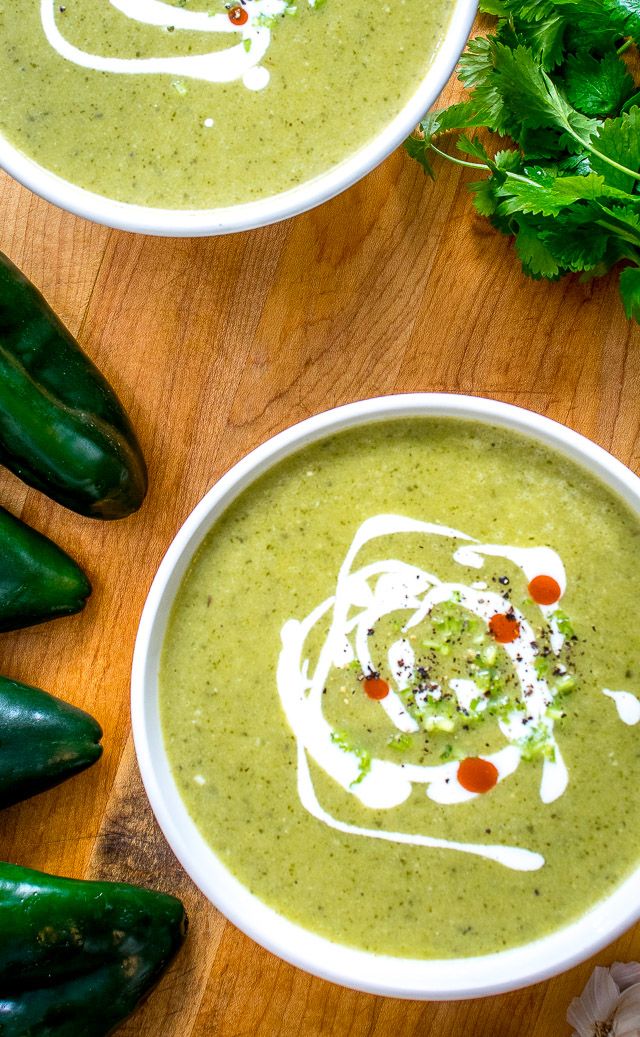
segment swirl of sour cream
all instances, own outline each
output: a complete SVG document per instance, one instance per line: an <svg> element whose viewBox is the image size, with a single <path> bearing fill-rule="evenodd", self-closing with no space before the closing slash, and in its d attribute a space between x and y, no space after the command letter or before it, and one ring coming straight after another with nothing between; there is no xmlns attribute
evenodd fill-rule
<svg viewBox="0 0 640 1037"><path fill-rule="evenodd" d="M47 40L60 56L79 66L97 71L118 74L161 74L200 80L211 83L224 83L241 80L248 89L261 90L267 85L270 77L267 69L260 64L268 49L271 37L269 20L285 13L291 0L251 0L242 7L248 18L241 24L233 23L226 12L213 14L185 10L159 0L108 0L126 18L167 30L240 35L240 41L233 46L201 54L170 57L120 58L89 53L72 44L63 36L56 19L57 0L41 0L41 21Z"/></svg>
<svg viewBox="0 0 640 1037"><path fill-rule="evenodd" d="M457 850L488 858L517 870L533 870L545 863L541 855L520 847L475 844L436 839L425 835L365 828L346 824L330 816L319 804L309 769L309 757L346 791L371 809L391 809L406 801L416 785L425 784L428 797L441 804L453 804L476 798L458 782L458 761L434 765L403 764L375 757L363 776L358 753L344 746L322 713L323 692L331 668L344 666L356 659L363 674L375 670L369 651L367 633L383 616L402 610L410 613L401 633L405 634L420 623L436 605L453 600L487 624L506 607L504 597L487 589L486 584L442 581L434 574L394 558L385 558L354 570L355 559L366 543L393 535L410 534L449 538L461 544L453 551L453 560L464 567L481 568L487 555L507 559L520 568L528 582L541 572L555 580L562 594L567 586L564 566L558 554L549 547L518 547L481 543L459 530L398 515L377 515L365 520L357 531L339 571L335 594L317 606L302 620L291 618L282 626L277 681L281 702L298 745L298 792L302 805L313 815L337 830L379 839ZM521 762L521 745L530 723L543 730L550 750L543 763L539 797L547 804L561 796L567 786L568 775L547 710L553 699L552 690L535 669L535 633L523 614L510 606L519 629L516 638L502 646L510 658L526 710L515 710L498 723L507 745L486 758L496 767L498 782L515 773ZM396 686L378 703L398 732L417 733L420 725L405 707L402 695L414 678L415 655L409 637L402 636L389 648L389 669ZM317 624L331 622L312 674L304 647ZM480 692L472 680L450 680L450 686L462 709ZM551 651L558 654L565 639L553 621L553 606L538 606L552 627Z"/></svg>

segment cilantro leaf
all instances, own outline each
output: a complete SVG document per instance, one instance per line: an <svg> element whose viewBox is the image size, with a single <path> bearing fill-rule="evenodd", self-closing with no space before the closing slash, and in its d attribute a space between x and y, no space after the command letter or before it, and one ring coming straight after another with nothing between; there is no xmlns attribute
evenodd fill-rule
<svg viewBox="0 0 640 1037"><path fill-rule="evenodd" d="M640 37L640 2L636 0L556 0L557 5L569 8L569 16L580 31L597 31L601 37L612 33L620 37Z"/></svg>
<svg viewBox="0 0 640 1037"><path fill-rule="evenodd" d="M473 194L473 201L476 211L481 215L489 217L496 213L498 206L498 201L495 196L493 179L490 178L473 182L468 186Z"/></svg>
<svg viewBox="0 0 640 1037"><path fill-rule="evenodd" d="M632 192L638 180L621 170L617 169L600 156L613 160L635 174L640 168L640 108L634 107L618 118L605 121L591 138L591 144L599 154L591 154L590 161L592 169L606 177L607 182L623 191Z"/></svg>
<svg viewBox="0 0 640 1037"><path fill-rule="evenodd" d="M516 251L521 261L525 273L535 279L545 278L552 279L556 278L560 272L560 267L557 261L540 236L538 228L520 218L518 222L518 231L516 235L515 244Z"/></svg>
<svg viewBox="0 0 640 1037"><path fill-rule="evenodd" d="M569 55L565 64L565 86L567 99L576 109L589 116L607 116L616 113L634 90L634 82L624 63L615 51L609 51L600 59L585 51L575 55Z"/></svg>
<svg viewBox="0 0 640 1037"><path fill-rule="evenodd" d="M626 198L625 193L607 185L602 176L592 173L587 176L550 177L545 169L528 169L530 179L515 180L511 177L506 180L504 184L496 188L496 194L505 199L500 205L498 211L504 215L520 212L546 215L557 215L564 209L578 202L608 198Z"/></svg>
<svg viewBox="0 0 640 1037"><path fill-rule="evenodd" d="M439 153L443 158L487 172L469 185L476 210L500 232L515 238L515 250L528 276L553 280L574 271L584 280L604 274L622 260L631 263L620 274L620 287L626 314L640 322L640 85L631 73L638 66L637 57L628 64L620 56L640 39L640 0L480 0L480 10L497 18L494 30L472 39L460 61L458 74L468 93L464 101L426 116L420 126L422 137L411 138L406 149L433 176L432 154ZM497 147L475 133L482 127L503 138ZM434 141L443 133L455 134L444 150ZM456 151L474 160L456 157Z"/></svg>
<svg viewBox="0 0 640 1037"><path fill-rule="evenodd" d="M490 53L494 73L489 82L491 90L500 97L502 104L501 124L506 132L519 141L526 129L554 129L574 136L581 140L588 140L595 129L595 124L573 108L566 100L529 48L519 45L513 50L502 44L495 42Z"/></svg>
<svg viewBox="0 0 640 1037"><path fill-rule="evenodd" d="M422 166L426 174L433 179L435 179L435 174L430 159L430 149L429 151L430 140L412 135L404 141L404 147L408 154Z"/></svg>
<svg viewBox="0 0 640 1037"><path fill-rule="evenodd" d="M527 25L519 26L518 35L522 43L529 48L540 61L545 70L550 71L562 62L564 46L564 40L567 24L564 18L556 14L544 21Z"/></svg>
<svg viewBox="0 0 640 1037"><path fill-rule="evenodd" d="M509 122L529 128L557 128L564 131L571 108L560 98L555 87L529 49L521 45L512 50L501 44L495 44L492 57L496 74L495 78L505 111L509 114Z"/></svg>
<svg viewBox="0 0 640 1037"><path fill-rule="evenodd" d="M594 222L593 212L586 206L580 210L570 210L562 214L561 219L545 220L539 232L541 240L563 269L572 272L585 272L598 268L605 257L612 232Z"/></svg>
<svg viewBox="0 0 640 1037"><path fill-rule="evenodd" d="M631 205L617 204L606 206L601 203L599 207L600 211L600 223L607 221L614 224L611 230L617 229L618 234L632 244L640 247L640 212L637 207Z"/></svg>
<svg viewBox="0 0 640 1037"><path fill-rule="evenodd" d="M624 104L621 109L621 114L640 104L640 90L631 96Z"/></svg>
<svg viewBox="0 0 640 1037"><path fill-rule="evenodd" d="M460 59L459 66L459 78L470 91L484 84L490 78L492 71L491 59L492 41L491 37L478 36L469 40L467 47Z"/></svg>
<svg viewBox="0 0 640 1037"><path fill-rule="evenodd" d="M477 106L472 102L465 102L452 105L444 110L428 113L420 123L420 129L425 137L431 137L441 133L468 128L476 126L480 127L485 125L485 113L477 110Z"/></svg>
<svg viewBox="0 0 640 1037"><path fill-rule="evenodd" d="M496 152L494 158L494 162L497 168L501 170L515 172L521 170L522 161L522 157L519 151L512 149L503 149Z"/></svg>
<svg viewBox="0 0 640 1037"><path fill-rule="evenodd" d="M512 17L527 21L540 21L553 15L556 5L554 0L480 0L480 9L483 13L494 14L504 17Z"/></svg>
<svg viewBox="0 0 640 1037"><path fill-rule="evenodd" d="M626 315L630 319L632 318L640 322L640 268L635 266L631 266L626 268L621 272L619 280L620 290Z"/></svg>
<svg viewBox="0 0 640 1037"><path fill-rule="evenodd" d="M481 12L498 17L508 17L509 11L506 3L501 0L481 0L479 8Z"/></svg>
<svg viewBox="0 0 640 1037"><path fill-rule="evenodd" d="M465 154L478 158L484 163L488 163L489 157L485 147L477 137L470 138L465 134L461 134L456 143L456 148Z"/></svg>

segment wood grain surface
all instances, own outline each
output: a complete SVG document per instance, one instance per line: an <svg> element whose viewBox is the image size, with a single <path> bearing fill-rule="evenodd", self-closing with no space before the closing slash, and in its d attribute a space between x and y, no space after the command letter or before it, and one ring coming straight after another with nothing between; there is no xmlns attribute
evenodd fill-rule
<svg viewBox="0 0 640 1037"><path fill-rule="evenodd" d="M396 1001L355 993L311 977L273 957L235 929L206 902L179 867L152 818L140 781L129 730L129 672L137 624L155 569L179 526L209 487L245 452L294 421L347 401L396 391L441 390L479 394L519 404L568 424L598 442L635 470L640 470L640 332L625 321L613 278L594 282L533 283L522 276L511 245L472 212L465 173L449 166L433 185L405 155L398 153L343 196L292 221L252 233L207 240L162 240L115 232L63 214L0 174L0 248L34 280L117 390L137 429L150 467L150 495L139 514L111 525L77 517L1 472L0 501L65 547L89 572L95 591L83 615L0 637L0 672L45 688L96 714L104 728L105 758L92 770L57 789L4 812L0 821L0 858L63 874L147 883L182 895L192 918L190 936L176 963L146 1004L118 1032L121 1037L316 1037L562 1037L570 1032L565 1022L566 1004L582 989L594 961L528 990L490 999L445 1004ZM598 963L640 958L640 928L597 956Z"/></svg>

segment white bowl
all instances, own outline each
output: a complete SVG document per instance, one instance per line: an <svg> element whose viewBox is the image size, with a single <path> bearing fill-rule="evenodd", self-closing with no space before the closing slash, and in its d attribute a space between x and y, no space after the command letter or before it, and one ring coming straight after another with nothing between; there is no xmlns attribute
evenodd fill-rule
<svg viewBox="0 0 640 1037"><path fill-rule="evenodd" d="M307 444L348 427L381 420L424 415L469 419L509 428L533 438L566 455L590 471L628 502L634 511L640 514L640 479L607 452L575 432L547 418L507 404L471 396L426 393L389 396L351 404L314 416L280 433L247 455L219 480L190 515L172 543L154 579L142 616L135 648L132 677L132 717L135 745L143 781L154 813L177 858L200 889L239 929L288 962L335 983L378 994L415 999L461 999L499 993L544 980L581 962L621 934L640 917L640 869L578 921L529 944L490 955L448 960L414 960L374 954L338 945L287 920L250 893L219 860L191 819L174 782L163 742L158 705L158 670L161 650L173 600L196 550L222 512L244 488L272 465Z"/></svg>
<svg viewBox="0 0 640 1037"><path fill-rule="evenodd" d="M14 147L0 133L0 166L23 185L52 203L77 215L111 227L140 233L180 237L216 235L258 228L297 215L335 196L359 180L381 162L408 136L443 89L467 41L477 9L478 0L455 0L446 34L425 77L416 92L396 117L371 141L348 159L316 177L292 189L258 201L219 208L195 210L158 208L124 203L83 189L46 169Z"/></svg>

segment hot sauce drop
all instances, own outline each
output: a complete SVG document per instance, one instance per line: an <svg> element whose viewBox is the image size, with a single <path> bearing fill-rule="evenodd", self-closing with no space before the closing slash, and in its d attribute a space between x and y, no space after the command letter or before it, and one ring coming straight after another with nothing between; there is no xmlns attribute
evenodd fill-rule
<svg viewBox="0 0 640 1037"><path fill-rule="evenodd" d="M385 680L376 676L365 677L363 684L363 688L368 697L374 700L383 700L389 693L389 686Z"/></svg>
<svg viewBox="0 0 640 1037"><path fill-rule="evenodd" d="M230 8L228 12L228 16L231 22L235 25L244 25L248 20L248 14L243 7L237 5Z"/></svg>
<svg viewBox="0 0 640 1037"><path fill-rule="evenodd" d="M503 613L492 616L489 622L489 629L491 634L498 643L506 644L514 641L519 636L520 630L520 626L515 617Z"/></svg>
<svg viewBox="0 0 640 1037"><path fill-rule="evenodd" d="M561 589L559 584L553 577L546 575L538 575L531 580L528 585L528 592L533 601L541 605L549 605L553 604L559 600L561 596Z"/></svg>
<svg viewBox="0 0 640 1037"><path fill-rule="evenodd" d="M491 790L497 783L499 775L498 771L494 764L489 761L479 757L470 757L462 760L458 768L457 776L459 784L468 791L474 793L485 793Z"/></svg>

